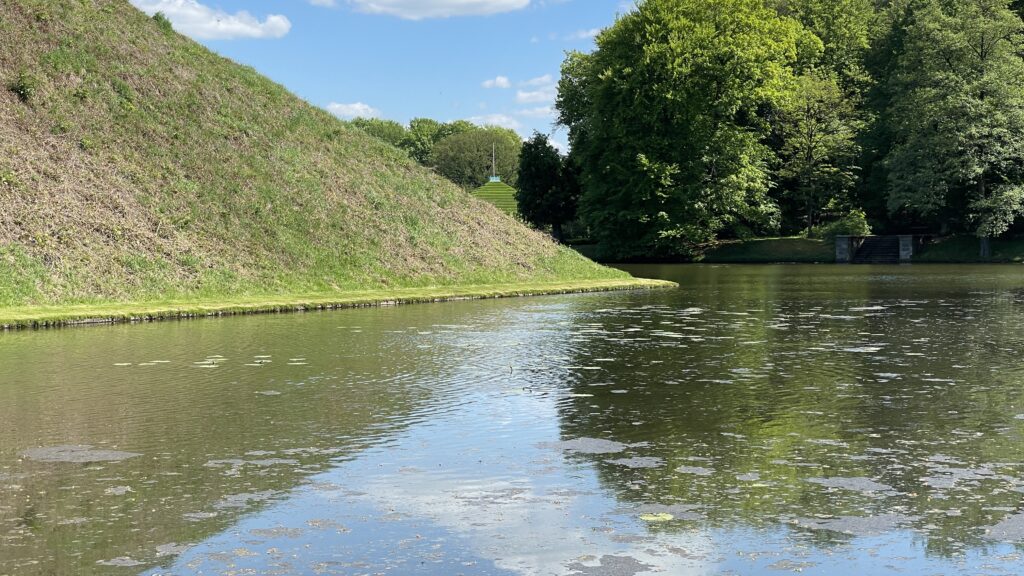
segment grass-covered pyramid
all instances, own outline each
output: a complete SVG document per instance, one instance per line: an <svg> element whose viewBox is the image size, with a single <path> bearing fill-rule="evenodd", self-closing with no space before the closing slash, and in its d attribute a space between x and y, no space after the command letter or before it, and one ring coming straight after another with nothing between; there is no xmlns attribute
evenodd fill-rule
<svg viewBox="0 0 1024 576"><path fill-rule="evenodd" d="M495 177L491 179L488 183L473 191L473 196L481 200L483 200L493 205L503 212L512 216L516 216L518 212L518 205L515 197L516 190Z"/></svg>
<svg viewBox="0 0 1024 576"><path fill-rule="evenodd" d="M0 240L0 307L77 302L133 301L344 290L380 287L504 283L624 277L579 257L417 165L402 152L347 125L255 72L213 53L132 7L126 0L6 0L0 3Z"/></svg>

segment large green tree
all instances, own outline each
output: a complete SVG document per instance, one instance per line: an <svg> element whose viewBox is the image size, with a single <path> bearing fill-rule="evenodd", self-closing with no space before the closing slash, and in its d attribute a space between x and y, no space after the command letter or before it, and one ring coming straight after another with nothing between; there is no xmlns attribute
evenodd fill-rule
<svg viewBox="0 0 1024 576"><path fill-rule="evenodd" d="M794 20L781 16L761 0L646 0L597 37L597 49L590 54L572 53L564 64L557 105L561 123L569 127L571 142L583 165L585 191L580 210L605 256L628 257L688 253L698 244L714 240L718 234L773 229L777 224L777 208L768 196L771 150L762 142L769 128L763 112L778 105L792 84L792 69L812 37Z"/></svg>
<svg viewBox="0 0 1024 576"><path fill-rule="evenodd" d="M522 141L514 130L492 127L477 127L443 138L434 145L428 158L426 164L436 169L437 172L467 190L472 190L486 183L492 173L492 152L495 160L497 175L502 177L510 186L516 187L518 172L518 162Z"/></svg>
<svg viewBox="0 0 1024 576"><path fill-rule="evenodd" d="M575 162L568 158L563 158L551 143L546 135L534 133L533 137L523 144L519 159L518 186L516 198L520 215L528 222L538 228L551 227L552 235L560 242L563 238L562 226L575 218L580 190Z"/></svg>
<svg viewBox="0 0 1024 576"><path fill-rule="evenodd" d="M847 212L852 208L852 193L857 180L857 164L860 154L857 138L863 123L853 97L843 92L833 72L811 71L796 80L794 93L784 102L779 116L782 141L780 153L781 165L779 175L787 185L786 192L803 212L805 226L809 229L819 223L824 211Z"/></svg>
<svg viewBox="0 0 1024 576"><path fill-rule="evenodd" d="M890 117L893 123L894 144L886 159L889 172L888 205L892 212L904 210L929 215L953 205L966 217L961 223L982 239L982 256L988 256L988 239L1005 232L1024 208L1024 59L1024 21L1009 8L1006 0L935 0L918 4L906 33L905 45L892 78L894 85Z"/></svg>

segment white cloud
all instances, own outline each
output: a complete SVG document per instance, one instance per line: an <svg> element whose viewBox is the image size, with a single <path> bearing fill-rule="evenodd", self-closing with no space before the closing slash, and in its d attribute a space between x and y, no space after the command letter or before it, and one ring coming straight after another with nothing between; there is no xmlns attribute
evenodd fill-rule
<svg viewBox="0 0 1024 576"><path fill-rule="evenodd" d="M557 80L550 74L545 74L519 83L519 86L526 89L517 90L516 101L521 104L552 104L555 100L557 96Z"/></svg>
<svg viewBox="0 0 1024 576"><path fill-rule="evenodd" d="M531 91L518 90L516 96L516 101L521 104L538 104L551 103L556 99L557 93L555 87L551 86Z"/></svg>
<svg viewBox="0 0 1024 576"><path fill-rule="evenodd" d="M245 10L231 14L202 4L195 0L130 0L136 7L151 15L157 12L163 12L178 31L191 37L206 40L248 38L279 38L285 36L291 30L291 22L284 15L269 15L262 21Z"/></svg>
<svg viewBox="0 0 1024 576"><path fill-rule="evenodd" d="M530 5L530 0L347 0L359 10L373 14L385 14L409 20L422 20L426 18L449 18L453 16L480 16L523 9Z"/></svg>
<svg viewBox="0 0 1024 576"><path fill-rule="evenodd" d="M592 28L594 29L579 30L570 34L565 38L568 40L589 40L594 38L603 30L600 28Z"/></svg>
<svg viewBox="0 0 1024 576"><path fill-rule="evenodd" d="M490 114L488 115L474 116L467 119L468 121L481 126L497 126L514 130L519 130L523 125L513 117L503 114Z"/></svg>
<svg viewBox="0 0 1024 576"><path fill-rule="evenodd" d="M315 6L332 7L336 6L336 0L309 0L309 3Z"/></svg>
<svg viewBox="0 0 1024 576"><path fill-rule="evenodd" d="M552 106L544 106L519 110L514 113L518 116L529 118L552 118L556 114Z"/></svg>
<svg viewBox="0 0 1024 576"><path fill-rule="evenodd" d="M381 111L361 102L347 104L332 102L325 108L330 112L343 119L350 119L358 117L367 118L376 118L381 116Z"/></svg>
<svg viewBox="0 0 1024 576"><path fill-rule="evenodd" d="M508 77L498 75L496 78L487 80L482 83L482 87L486 89L498 88L502 89L506 89L511 87L511 83Z"/></svg>
<svg viewBox="0 0 1024 576"><path fill-rule="evenodd" d="M551 74L545 74L545 75L527 80L520 83L520 86L528 87L549 86L554 84L555 82Z"/></svg>

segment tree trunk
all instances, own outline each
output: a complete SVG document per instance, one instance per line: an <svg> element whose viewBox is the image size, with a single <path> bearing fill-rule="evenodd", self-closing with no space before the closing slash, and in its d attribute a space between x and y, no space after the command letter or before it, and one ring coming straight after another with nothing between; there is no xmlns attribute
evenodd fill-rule
<svg viewBox="0 0 1024 576"><path fill-rule="evenodd" d="M987 236L980 238L980 257L983 259L987 259L991 258L991 238Z"/></svg>
<svg viewBox="0 0 1024 576"><path fill-rule="evenodd" d="M560 243L563 243L563 232L561 223L557 223L552 225L552 235L555 240Z"/></svg>

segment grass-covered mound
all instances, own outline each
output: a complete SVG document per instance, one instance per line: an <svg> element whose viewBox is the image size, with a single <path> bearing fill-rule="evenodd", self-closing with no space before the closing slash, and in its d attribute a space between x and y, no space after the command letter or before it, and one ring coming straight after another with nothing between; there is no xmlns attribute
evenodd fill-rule
<svg viewBox="0 0 1024 576"><path fill-rule="evenodd" d="M481 200L483 200L495 206L505 213L513 216L518 213L518 205L516 199L516 190L510 186L500 181L492 181L473 191L473 196Z"/></svg>
<svg viewBox="0 0 1024 576"><path fill-rule="evenodd" d="M594 265L417 165L402 152L343 123L248 68L218 56L172 30L166 21L147 17L124 0L6 0L0 3L0 242L0 307L115 301L135 301L326 292L362 289L627 278L624 274Z"/></svg>

